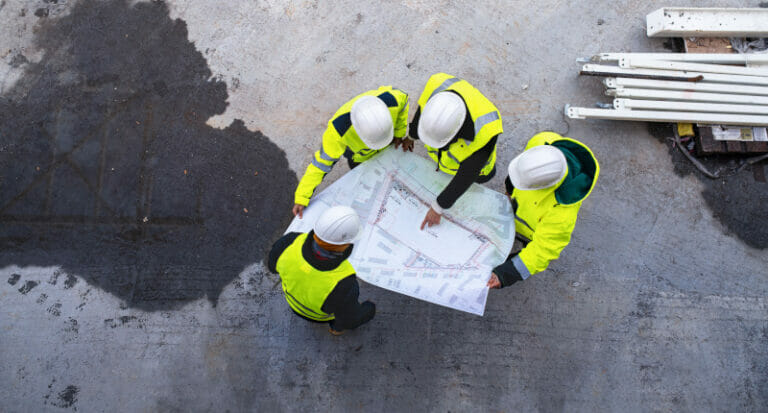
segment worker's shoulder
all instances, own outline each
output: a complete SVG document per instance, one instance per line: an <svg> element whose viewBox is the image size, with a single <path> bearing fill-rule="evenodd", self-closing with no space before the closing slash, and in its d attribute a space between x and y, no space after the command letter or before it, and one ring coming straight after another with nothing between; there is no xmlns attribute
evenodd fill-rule
<svg viewBox="0 0 768 413"><path fill-rule="evenodd" d="M352 273L339 281L334 289L339 293L349 292L354 291L359 291L359 284L356 277L356 273Z"/></svg>
<svg viewBox="0 0 768 413"><path fill-rule="evenodd" d="M297 232L290 232L285 234L276 241L273 245L272 249L274 250L278 249L283 250L295 241L303 233Z"/></svg>

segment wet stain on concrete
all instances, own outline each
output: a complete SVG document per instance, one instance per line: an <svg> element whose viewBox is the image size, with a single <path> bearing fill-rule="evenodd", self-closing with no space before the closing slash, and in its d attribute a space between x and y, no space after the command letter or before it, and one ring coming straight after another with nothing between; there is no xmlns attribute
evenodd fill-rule
<svg viewBox="0 0 768 413"><path fill-rule="evenodd" d="M7 281L8 283L9 284L13 286L13 285L17 284L17 283L21 277L21 275L19 274L12 274Z"/></svg>
<svg viewBox="0 0 768 413"><path fill-rule="evenodd" d="M77 396L81 390L76 386L72 385L68 385L66 388L58 393L56 401L51 404L61 408L69 408L74 406L78 400Z"/></svg>
<svg viewBox="0 0 768 413"><path fill-rule="evenodd" d="M59 301L50 306L47 310L47 312L57 317L61 315L61 311L62 305Z"/></svg>
<svg viewBox="0 0 768 413"><path fill-rule="evenodd" d="M58 279L62 274L62 272L58 270L55 270L48 281L49 284L52 285L56 285L58 281Z"/></svg>
<svg viewBox="0 0 768 413"><path fill-rule="evenodd" d="M18 291L22 294L25 295L37 286L39 283L35 281L26 281Z"/></svg>
<svg viewBox="0 0 768 413"><path fill-rule="evenodd" d="M77 320L70 317L65 323L65 326L64 331L70 333L77 334L79 331L78 321Z"/></svg>
<svg viewBox="0 0 768 413"><path fill-rule="evenodd" d="M143 320L139 320L136 316L121 316L116 319L112 319L112 318L104 320L104 325L113 329L119 327L126 325L133 325L143 329L144 325Z"/></svg>
<svg viewBox="0 0 768 413"><path fill-rule="evenodd" d="M66 279L64 283L64 289L69 289L73 287L77 282L77 278L70 274L68 274Z"/></svg>
<svg viewBox="0 0 768 413"><path fill-rule="evenodd" d="M18 68L24 65L25 64L29 63L28 59L22 54L18 53L12 57L9 63L10 66L14 68Z"/></svg>
<svg viewBox="0 0 768 413"><path fill-rule="evenodd" d="M705 188L702 193L703 199L715 218L734 235L753 248L768 249L768 216L765 205L768 205L768 183L756 179L756 171L765 167L765 161L737 171L742 157L726 156L711 156L698 159L711 171L721 170L722 178L712 179L705 176L682 155L679 150L670 145L670 152L675 171L680 177L692 174L700 180ZM673 134L668 125L652 125L649 130L652 135L664 142Z"/></svg>
<svg viewBox="0 0 768 413"><path fill-rule="evenodd" d="M239 119L223 130L206 125L208 118L226 111L228 85L214 77L205 59L188 39L185 22L171 19L163 2L98 1L84 0L73 6L69 15L45 20L37 34L36 43L45 53L40 63L26 63L24 76L0 100L0 136L9 143L0 156L0 175L6 179L0 187L0 268L10 265L60 265L64 271L121 298L126 306L154 310L175 308L191 300L206 297L215 303L220 293L246 266L262 260L269 246L287 225L297 176L290 170L283 151L261 133L249 131ZM67 277L64 288L71 288L77 280Z"/></svg>
<svg viewBox="0 0 768 413"><path fill-rule="evenodd" d="M638 296L636 306L637 304L637 309L629 313L630 317L641 318L655 318L654 311L655 313L655 305L652 294L644 293L640 293Z"/></svg>

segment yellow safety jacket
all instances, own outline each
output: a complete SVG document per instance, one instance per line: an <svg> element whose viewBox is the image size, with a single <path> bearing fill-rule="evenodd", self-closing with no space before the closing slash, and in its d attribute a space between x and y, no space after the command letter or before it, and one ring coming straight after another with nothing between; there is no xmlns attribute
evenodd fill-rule
<svg viewBox="0 0 768 413"><path fill-rule="evenodd" d="M511 260L523 279L546 269L551 261L557 259L562 251L568 244L577 219L577 215L584 199L588 197L594 187L599 174L599 165L591 150L584 144L571 138L563 137L553 132L542 132L530 139L525 150L544 144L566 149L569 153L566 157L569 162L569 172L559 184L549 188L534 190L524 190L514 189L511 197L517 204L516 216L516 232L532 241ZM575 178L573 169L577 169L574 165L578 165L579 176ZM571 184L571 179L579 179L578 185ZM571 162L575 157L577 164Z"/></svg>
<svg viewBox="0 0 768 413"><path fill-rule="evenodd" d="M383 100L387 106L393 119L394 133L394 139L401 139L406 135L408 122L408 95L404 92L391 86L383 86L375 90L370 90L355 97L343 105L332 117L322 138L321 148L315 154L299 183L295 193L295 203L307 206L316 188L320 184L326 173L330 172L333 166L348 149L353 153L352 160L359 163L368 159L381 151L368 148L357 134L351 122L350 115L351 108L355 101L363 96L376 96Z"/></svg>
<svg viewBox="0 0 768 413"><path fill-rule="evenodd" d="M481 149L495 136L503 132L501 116L497 108L478 90L466 81L444 73L438 73L430 77L418 101L419 108L422 114L427 101L434 95L443 91L453 91L460 95L465 103L474 125L475 138L471 140L459 139L442 150L426 145L429 155L438 165L440 170L455 176L461 163L475 152ZM497 155L496 146L480 173L481 177L490 174L494 168Z"/></svg>
<svg viewBox="0 0 768 413"><path fill-rule="evenodd" d="M285 297L290 307L296 312L307 318L318 321L329 321L335 318L333 314L327 314L322 311L322 307L329 294L333 291L339 282L345 278L356 273L349 261L345 260L335 269L328 271L321 271L315 268L304 259L302 253L302 248L309 234L304 233L298 236L283 252L277 260L276 269L280 276Z"/></svg>

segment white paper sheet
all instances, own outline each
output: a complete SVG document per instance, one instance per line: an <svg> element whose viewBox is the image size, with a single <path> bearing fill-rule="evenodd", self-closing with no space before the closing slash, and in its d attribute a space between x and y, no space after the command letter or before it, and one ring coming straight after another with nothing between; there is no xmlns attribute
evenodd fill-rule
<svg viewBox="0 0 768 413"><path fill-rule="evenodd" d="M345 175L313 198L302 219L294 219L287 231L308 232L325 209L335 205L347 205L356 210L365 226L350 258L359 278L371 284L430 302L479 315L483 314L488 291L486 284L493 267L504 261L512 246L515 228L511 208L507 196L475 184L443 215L440 225L421 231L420 227L430 203L444 188L452 177L434 170L434 163L411 153L404 153L390 149L365 162Z"/></svg>

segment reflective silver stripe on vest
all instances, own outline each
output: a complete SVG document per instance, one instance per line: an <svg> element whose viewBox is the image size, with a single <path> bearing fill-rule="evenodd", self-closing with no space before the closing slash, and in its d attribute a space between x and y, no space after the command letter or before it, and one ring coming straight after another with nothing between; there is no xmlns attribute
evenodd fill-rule
<svg viewBox="0 0 768 413"><path fill-rule="evenodd" d="M439 157L438 159L438 163L440 167L453 171L458 171L458 169L451 168L446 166ZM458 163L460 162L448 151L444 151L443 153L447 153L449 157ZM428 149L428 153L434 154L437 156L435 157L439 156L439 150L432 150Z"/></svg>
<svg viewBox="0 0 768 413"><path fill-rule="evenodd" d="M329 155L325 152L323 147L321 145L320 151L319 149L320 157L324 160L335 162L339 160L341 158L334 158Z"/></svg>
<svg viewBox="0 0 768 413"><path fill-rule="evenodd" d="M448 156L454 161L458 164L462 163L448 150L443 153L447 153Z"/></svg>
<svg viewBox="0 0 768 413"><path fill-rule="evenodd" d="M462 80L459 78L454 77L452 78L447 79L439 86L433 91L429 98L431 99L434 95L438 93L443 91L455 83L456 83Z"/></svg>
<svg viewBox="0 0 768 413"><path fill-rule="evenodd" d="M441 159L439 159L439 165L445 169L447 169L455 172L459 170L457 169L456 169L448 167L442 163Z"/></svg>
<svg viewBox="0 0 768 413"><path fill-rule="evenodd" d="M315 160L313 156L312 165L313 165L317 167L319 169L326 173L330 172L332 168L332 166L326 165L320 162L316 159Z"/></svg>
<svg viewBox="0 0 768 413"><path fill-rule="evenodd" d="M284 292L292 301L294 303L307 315L311 318L321 318L326 319L331 317L330 315L318 313L310 309L297 300L295 297L291 295L288 291L284 290Z"/></svg>
<svg viewBox="0 0 768 413"><path fill-rule="evenodd" d="M403 105L398 114L398 117L403 113L408 105L408 96L409 95L405 94L405 100Z"/></svg>
<svg viewBox="0 0 768 413"><path fill-rule="evenodd" d="M522 279L525 280L529 277L530 277L531 273L530 272L525 265L519 255L517 255L512 259L513 264L516 269L520 274Z"/></svg>
<svg viewBox="0 0 768 413"><path fill-rule="evenodd" d="M479 134L480 130L486 125L490 123L500 119L499 115L497 111L493 111L483 115L477 118L474 123L475 135Z"/></svg>

